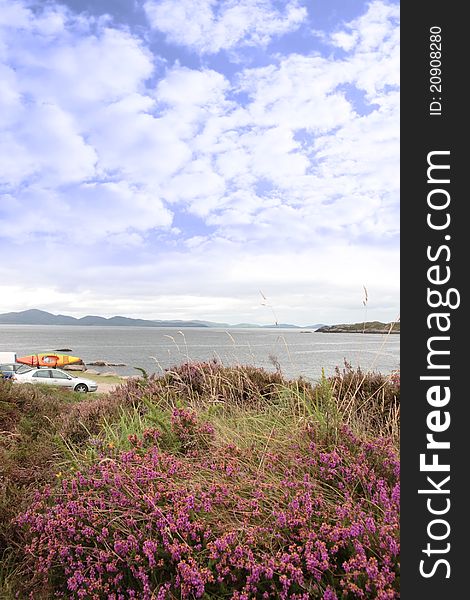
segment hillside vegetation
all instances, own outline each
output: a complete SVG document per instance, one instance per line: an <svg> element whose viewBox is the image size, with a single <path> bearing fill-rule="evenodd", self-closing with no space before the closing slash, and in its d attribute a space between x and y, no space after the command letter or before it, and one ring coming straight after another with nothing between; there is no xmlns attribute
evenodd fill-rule
<svg viewBox="0 0 470 600"><path fill-rule="evenodd" d="M183 364L162 375L129 380L109 395L82 395L0 381L1 474L0 507L0 598L141 600L160 599L310 599L399 598L399 377L344 369L314 385L300 379L287 382L282 375L250 367L226 367L214 362Z"/></svg>
<svg viewBox="0 0 470 600"><path fill-rule="evenodd" d="M320 327L316 332L337 333L378 333L383 334L396 333L400 333L400 323L399 321L388 323L384 323L377 321L371 321L367 322L363 322L350 324L340 324Z"/></svg>

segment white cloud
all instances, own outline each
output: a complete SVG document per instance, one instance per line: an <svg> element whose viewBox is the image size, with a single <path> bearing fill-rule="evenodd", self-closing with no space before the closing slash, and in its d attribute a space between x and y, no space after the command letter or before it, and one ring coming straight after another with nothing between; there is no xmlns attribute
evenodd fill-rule
<svg viewBox="0 0 470 600"><path fill-rule="evenodd" d="M182 203L189 202L192 207L194 213L204 217L220 206L225 193L225 182L223 177L213 171L209 159L200 159L192 161L186 169L172 178L171 187L164 191L165 200L169 202L177 202Z"/></svg>
<svg viewBox="0 0 470 600"><path fill-rule="evenodd" d="M399 44L399 6L395 4L389 4L376 0L369 5L367 12L349 23L345 24L342 30L338 31L330 36L330 42L346 50L353 51L353 58L348 60L349 64L354 63L358 88L365 90L369 101L374 102L386 86L399 86L399 62L400 57Z"/></svg>
<svg viewBox="0 0 470 600"><path fill-rule="evenodd" d="M94 167L97 157L93 148L87 144L78 130L73 117L54 104L35 103L30 106L22 106L22 117L16 125L14 132L8 131L0 144L0 182L14 184L30 178L49 186L78 182L91 177L94 173Z"/></svg>
<svg viewBox="0 0 470 600"><path fill-rule="evenodd" d="M9 218L0 225L2 235L21 244L33 236L46 236L69 240L80 245L107 238L110 242L142 243L138 233L170 226L172 218L151 185L176 171L192 154L173 130L172 125L149 114L156 102L150 95L141 94L145 81L154 71L150 53L139 40L128 33L72 14L59 6L51 5L36 14L17 3L9 7L10 20L2 26L3 51L2 106L0 154L0 182L11 192L4 209ZM20 218L16 218L11 206L22 209ZM85 222L81 222L80 214L86 215Z"/></svg>
<svg viewBox="0 0 470 600"><path fill-rule="evenodd" d="M339 59L292 55L269 67L246 69L240 75L237 90L249 93L249 102L243 107L229 108L221 115L209 115L201 133L195 141L199 150L212 157L213 168L227 183L225 195L208 207L207 222L221 227L224 235L237 240L262 239L271 241L275 230L275 239L301 244L302 240L327 239L325 232L348 239L392 237L398 234L399 150L399 97L395 87L398 83L398 39L391 23L384 27L385 48L366 56L362 50ZM356 109L355 102L368 104L368 114L362 115L362 104ZM192 209L200 215L199 203L194 202ZM360 28L367 30L367 20L364 16ZM373 9L370 18L375 22L378 12Z"/></svg>
<svg viewBox="0 0 470 600"><path fill-rule="evenodd" d="M1 312L24 304L48 280L52 295L42 308L88 312L140 314L154 317L167 306L166 316L230 319L230 311L250 316L262 285L280 308L280 320L293 320L288 305L294 301L297 321L307 323L312 305L326 311L333 304L344 308L364 282L375 287L383 311L396 304L398 207L399 44L396 8L374 1L363 16L342 26L328 40L342 48L341 57L294 54L272 57L270 66L244 68L234 78L209 68L188 68L176 62L155 76L155 59L142 39L99 19L76 15L52 3L34 14L20 2L0 2L0 7L8 7L8 19L0 22L0 181L6 191L1 204L0 235L17 248L14 271L3 265L2 279L17 282ZM304 13L293 3L278 4L243 2L239 14L234 3L201 3L201 15L192 18L189 45L201 52L215 52L224 37L226 49L267 42L268 38L292 27ZM27 268L39 242L46 255L55 257L33 271ZM179 13L168 14L169 1L158 3L171 39ZM195 3L180 2L178 10L193 11ZM63 269L57 282L56 269Z"/></svg>
<svg viewBox="0 0 470 600"><path fill-rule="evenodd" d="M102 194L96 206L105 206L113 213L112 234L129 233L129 229L167 227L172 216L162 208L161 201L182 205L212 225L222 226L223 235L233 239L266 238L273 227L285 240L306 230L319 231L327 225L338 233L349 223L349 234L358 236L375 222L376 231L396 230L389 206L397 192L398 98L387 86L396 84L398 41L393 21L396 13L375 2L365 16L344 27L359 38L356 50L340 60L315 56L290 55L267 67L242 70L235 88L222 74L210 69L194 70L176 64L161 77L152 91L144 85L153 68L149 53L133 35L101 24L79 22L62 9L45 11L40 19L26 18L26 39L8 37L11 47L6 56L15 61L16 73L8 71L6 100L11 112L3 149L3 177L10 184L21 184L21 197L51 197L69 210L80 194L90 203L90 189ZM106 185L126 181L126 198L138 206L145 202L160 216L136 224L118 209ZM343 85L364 94L371 107L370 115L360 116ZM106 211L93 209L95 223L93 239L111 233ZM232 92L245 92L250 99L242 105L236 102ZM54 188L65 185L74 186L65 193ZM38 85L44 76L46 85Z"/></svg>
<svg viewBox="0 0 470 600"><path fill-rule="evenodd" d="M370 249L340 244L326 248L316 247L279 252L265 247L254 254L252 244L245 248L218 239L207 244L192 247L190 252L167 252L164 259L146 257L136 246L130 249L132 261L123 260L119 266L88 263L83 266L78 262L73 247L67 257L59 256L46 262L43 273L31 268L31 259L24 258L25 265L30 265L18 272L16 286L6 288L0 300L0 312L11 310L13 299L25 298L15 306L36 307L34 297L45 310L81 316L92 313L110 316L119 313L150 318L197 318L232 322L245 320L263 323L273 323L272 310L261 305L260 288L267 297L280 321L306 324L327 319L359 321L362 317L362 284L367 284L370 298L367 316L386 315L391 319L396 316L395 282L398 276L396 260L385 250L377 250L371 257ZM56 280L44 287L45 272ZM40 258L45 262L48 255L45 248Z"/></svg>
<svg viewBox="0 0 470 600"><path fill-rule="evenodd" d="M227 0L223 2L216 0L148 0L143 4L149 21L153 28L167 35L168 40L174 44L186 46L201 54L213 54L223 49L230 49L236 46L266 46L272 38L297 29L306 18L308 12L295 0L284 2L275 2L271 0Z"/></svg>
<svg viewBox="0 0 470 600"><path fill-rule="evenodd" d="M22 2L9 0L0 0L0 26L6 26L18 28L29 24L31 13L24 7Z"/></svg>
<svg viewBox="0 0 470 600"><path fill-rule="evenodd" d="M335 45L341 48L346 51L350 51L356 45L358 36L356 30L350 33L343 31L339 31L332 34L330 38L331 42Z"/></svg>
<svg viewBox="0 0 470 600"><path fill-rule="evenodd" d="M386 3L380 0L375 0L369 4L368 9L364 14L348 23L344 24L342 29L331 34L331 42L346 50L350 50L355 47L362 52L367 52L380 50L384 50L384 46L394 43L399 34L397 26L400 13L399 5Z"/></svg>
<svg viewBox="0 0 470 600"><path fill-rule="evenodd" d="M135 189L127 183L122 181L109 183L85 183L52 192L35 186L30 186L19 192L13 202L5 201L4 210L7 214L7 218L0 222L0 236L21 244L35 239L47 237L67 245L91 245L103 239L115 243L120 240L133 245L140 240L139 232L143 234L157 228L170 228L173 216L162 204L160 200L144 191Z"/></svg>
<svg viewBox="0 0 470 600"><path fill-rule="evenodd" d="M315 56L301 56L295 54L282 59L277 67L273 65L259 69L245 69L240 78L240 89L250 94L252 101L249 108L251 118L260 125L272 125L280 122L294 129L304 128L313 131L323 131L331 129L346 122L353 116L350 103L345 99L342 91L336 89L338 85L350 81L355 75L349 71L348 64Z"/></svg>
<svg viewBox="0 0 470 600"><path fill-rule="evenodd" d="M198 71L183 67L178 66L168 71L164 79L160 81L157 87L157 96L159 100L170 106L180 107L186 110L189 108L194 110L197 107L217 107L225 103L225 93L229 87L229 83L222 74L212 70L207 70Z"/></svg>
<svg viewBox="0 0 470 600"><path fill-rule="evenodd" d="M83 109L98 102L116 101L143 87L143 83L153 72L152 56L139 39L124 31L110 28L105 25L94 24L93 30L82 30L82 22L70 16L64 24L64 28L53 35L45 34L43 28L47 28L55 13L51 13L38 21L34 15L30 15L30 21L20 37L13 32L6 40L11 43L4 59L15 66L19 88L23 94L41 98L42 102L51 102L58 103L65 108L75 109L79 106Z"/></svg>
<svg viewBox="0 0 470 600"><path fill-rule="evenodd" d="M95 123L89 134L90 141L96 149L99 157L98 166L100 174L117 173L126 180L143 185L154 186L180 169L191 157L191 151L175 129L170 119L163 117L156 117L144 111L126 106L120 103L110 104L98 111Z"/></svg>

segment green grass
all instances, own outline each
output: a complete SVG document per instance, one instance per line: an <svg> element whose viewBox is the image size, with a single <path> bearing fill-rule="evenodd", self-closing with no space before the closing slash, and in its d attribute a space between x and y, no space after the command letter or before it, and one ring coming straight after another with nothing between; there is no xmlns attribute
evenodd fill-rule
<svg viewBox="0 0 470 600"><path fill-rule="evenodd" d="M117 385L122 384L126 382L126 380L119 376L115 375L107 375L107 376L100 374L88 374L85 370L85 372L79 374L78 372L70 373L72 376L81 377L92 380L99 384L100 383L116 384Z"/></svg>

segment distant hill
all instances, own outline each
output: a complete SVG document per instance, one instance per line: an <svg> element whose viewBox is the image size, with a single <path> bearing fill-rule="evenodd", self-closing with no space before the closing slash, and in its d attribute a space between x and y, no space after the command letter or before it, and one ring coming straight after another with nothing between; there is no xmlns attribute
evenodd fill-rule
<svg viewBox="0 0 470 600"><path fill-rule="evenodd" d="M400 333L400 322L390 323L384 323L377 321L370 322L349 324L341 324L329 326L324 326L317 329L318 332L333 333L378 333L382 334L387 333Z"/></svg>
<svg viewBox="0 0 470 600"><path fill-rule="evenodd" d="M315 330L325 325L321 324L302 326L282 323L265 325L261 325L245 323L238 323L240 324L230 325L227 327L234 328L262 328L264 329L269 328L292 329Z"/></svg>
<svg viewBox="0 0 470 600"><path fill-rule="evenodd" d="M31 309L26 311L6 313L0 315L0 324L16 324L39 325L71 325L94 326L129 326L152 327L208 327L208 325L195 321L173 320L163 321L156 321L141 319L136 319L120 316L115 316L108 318L98 316L90 315L78 319L73 317L61 315L55 315L41 310Z"/></svg>
<svg viewBox="0 0 470 600"><path fill-rule="evenodd" d="M76 324L77 319L69 316L61 315L53 315L45 311L35 309L25 310L26 311L5 313L0 315L0 323L5 324L30 324L49 325L53 324L62 325L71 325Z"/></svg>
<svg viewBox="0 0 470 600"><path fill-rule="evenodd" d="M195 320L155 320L137 319L121 316L115 316L108 318L93 315L89 315L79 318L63 315L55 315L43 310L33 309L29 310L0 314L0 324L48 325L70 325L93 326L128 326L151 327L164 327L179 328L194 327L217 328L277 328L282 329L286 328L297 329L316 329L322 325L315 325L303 327L290 324L266 325L262 325L242 323L234 325L209 321Z"/></svg>

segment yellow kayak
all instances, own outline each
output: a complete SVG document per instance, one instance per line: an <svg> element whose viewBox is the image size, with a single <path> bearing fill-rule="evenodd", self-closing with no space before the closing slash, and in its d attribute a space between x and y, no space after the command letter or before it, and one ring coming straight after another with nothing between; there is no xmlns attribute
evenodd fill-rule
<svg viewBox="0 0 470 600"><path fill-rule="evenodd" d="M17 358L16 362L32 366L39 366L60 367L71 364L81 363L82 359L78 357L63 354L51 353L38 353Z"/></svg>

